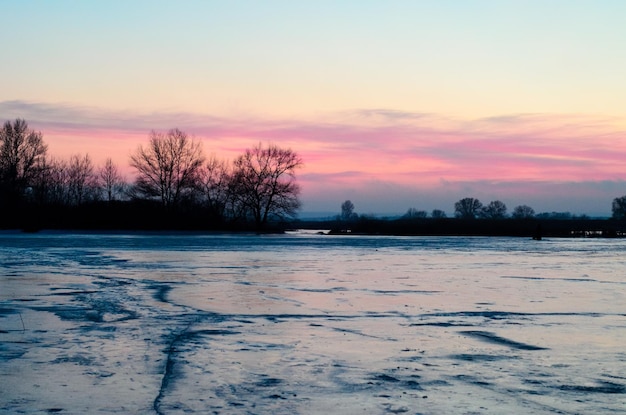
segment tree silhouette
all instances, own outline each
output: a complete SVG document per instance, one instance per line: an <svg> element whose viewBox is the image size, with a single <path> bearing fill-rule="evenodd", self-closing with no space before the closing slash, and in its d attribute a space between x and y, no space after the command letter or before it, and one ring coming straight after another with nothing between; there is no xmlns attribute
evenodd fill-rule
<svg viewBox="0 0 626 415"><path fill-rule="evenodd" d="M622 196L622 197L615 198L612 203L612 217L615 219L620 219L618 220L626 219L626 196Z"/></svg>
<svg viewBox="0 0 626 415"><path fill-rule="evenodd" d="M223 219L227 213L227 209L231 206L230 202L232 199L229 193L229 189L231 177L229 168L225 162L213 156L212 155L199 171L199 182L201 195L210 215L216 218Z"/></svg>
<svg viewBox="0 0 626 415"><path fill-rule="evenodd" d="M354 207L355 209L354 203L349 200L345 200L341 205L341 214L340 219L344 221L349 221L355 219L356 213L354 213Z"/></svg>
<svg viewBox="0 0 626 415"><path fill-rule="evenodd" d="M41 165L44 161L48 146L44 145L42 133L30 130L26 121L18 118L14 122L6 121L0 132L0 191L1 195L0 199L4 202L15 203L24 197L26 189L34 185L37 177L41 171Z"/></svg>
<svg viewBox="0 0 626 415"><path fill-rule="evenodd" d="M94 168L90 157L86 154L85 156L73 155L70 160L67 170L67 182L69 203L73 205L81 205L86 199L95 197L95 190L97 187L97 179L94 173Z"/></svg>
<svg viewBox="0 0 626 415"><path fill-rule="evenodd" d="M506 205L502 202L498 200L490 202L490 204L482 208L479 212L480 217L487 219L502 219L506 217L507 209Z"/></svg>
<svg viewBox="0 0 626 415"><path fill-rule="evenodd" d="M434 209L431 213L431 217L435 219L440 219L445 218L447 217L446 213L442 210L438 209Z"/></svg>
<svg viewBox="0 0 626 415"><path fill-rule="evenodd" d="M151 131L150 136L150 141L147 148L140 146L132 156L130 163L137 171L137 175L135 183L135 191L138 195L149 198L158 198L164 207L170 209L176 207L185 193L191 192L197 188L198 180L198 173L204 160L200 143L189 138L187 134L177 129L172 129L165 133Z"/></svg>
<svg viewBox="0 0 626 415"><path fill-rule="evenodd" d="M558 212L554 211L552 212L543 212L535 215L535 218L543 219L547 219L566 220L572 219L573 216L571 212Z"/></svg>
<svg viewBox="0 0 626 415"><path fill-rule="evenodd" d="M67 173L67 163L62 160L47 157L42 160L40 167L41 170L38 176L34 187L37 201L41 204L56 205L64 205L69 203L67 191L68 176Z"/></svg>
<svg viewBox="0 0 626 415"><path fill-rule="evenodd" d="M476 218L480 211L483 205L478 199L468 197L460 200L455 203L455 216L459 218L468 219L472 219Z"/></svg>
<svg viewBox="0 0 626 415"><path fill-rule="evenodd" d="M532 218L535 216L535 212L533 208L529 206L525 205L520 205L516 207L515 207L512 214L512 217L516 219L525 219Z"/></svg>
<svg viewBox="0 0 626 415"><path fill-rule="evenodd" d="M403 216L404 219L420 219L425 218L429 215L426 211L415 209L417 208L409 208L405 214Z"/></svg>
<svg viewBox="0 0 626 415"><path fill-rule="evenodd" d="M111 158L107 158L104 165L98 170L98 176L99 184L105 196L105 200L109 202L115 200L117 195L121 192L124 184L124 180L117 167L113 162Z"/></svg>
<svg viewBox="0 0 626 415"><path fill-rule="evenodd" d="M266 148L260 144L254 148L246 150L244 154L235 159L230 189L233 198L234 210L247 217L252 218L258 230L264 228L270 218L281 219L294 216L302 204L298 198L300 189L295 179L295 170L303 165L302 161L298 155L290 149L283 149L271 144Z"/></svg>

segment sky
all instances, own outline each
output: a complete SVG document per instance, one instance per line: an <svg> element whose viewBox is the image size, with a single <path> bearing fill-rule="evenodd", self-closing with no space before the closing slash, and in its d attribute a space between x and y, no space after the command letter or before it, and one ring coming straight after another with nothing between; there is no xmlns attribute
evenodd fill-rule
<svg viewBox="0 0 626 415"><path fill-rule="evenodd" d="M88 153L97 166L110 156L131 181L129 158L139 145L146 144L151 130L162 131L177 127L202 142L205 154L228 160L259 143L271 143L297 151L305 163L296 176L302 188L303 215L339 212L342 201L352 200L356 213L382 215L402 214L410 208L429 211L437 208L453 214L454 202L466 197L503 201L510 210L525 203L539 212L565 211L593 216L610 216L612 199L626 195L626 99L626 2L619 0L484 1L420 0L272 0L20 1L0 0L2 59L0 67L0 121L24 118L32 128L42 132L50 154L59 158Z"/></svg>

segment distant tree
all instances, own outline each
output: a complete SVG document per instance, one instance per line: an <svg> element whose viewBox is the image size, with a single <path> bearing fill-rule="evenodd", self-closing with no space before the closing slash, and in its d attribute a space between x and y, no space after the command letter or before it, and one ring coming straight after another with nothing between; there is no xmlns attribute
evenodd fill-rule
<svg viewBox="0 0 626 415"><path fill-rule="evenodd" d="M32 187L41 171L40 167L47 152L47 147L44 143L42 134L30 129L26 121L18 118L14 122L6 121L0 132L0 200L15 202L23 197L27 188Z"/></svg>
<svg viewBox="0 0 626 415"><path fill-rule="evenodd" d="M294 216L301 205L299 198L300 188L296 181L295 172L303 163L300 157L290 149L284 149L274 145L265 147L261 144L249 150L235 160L229 188L233 199L234 210L243 214L253 219L258 229L264 228L270 218L281 219Z"/></svg>
<svg viewBox="0 0 626 415"><path fill-rule="evenodd" d="M117 166L113 162L111 158L107 158L103 166L98 170L98 180L106 201L110 202L116 199L122 191L124 186L124 180L119 171Z"/></svg>
<svg viewBox="0 0 626 415"><path fill-rule="evenodd" d="M403 215L403 218L408 219L414 219L425 218L429 215L426 211L415 209L417 208L409 208L407 212Z"/></svg>
<svg viewBox="0 0 626 415"><path fill-rule="evenodd" d="M88 154L83 156L77 155L72 156L67 167L67 182L69 203L73 205L79 205L86 201L95 197L95 190L97 187L97 179L94 173L94 169L93 164Z"/></svg>
<svg viewBox="0 0 626 415"><path fill-rule="evenodd" d="M344 221L348 221L356 219L357 215L354 211L355 206L354 205L350 200L345 200L341 205L341 213L340 220Z"/></svg>
<svg viewBox="0 0 626 415"><path fill-rule="evenodd" d="M177 206L185 194L192 192L197 189L198 181L198 174L204 160L200 143L189 138L187 134L177 129L172 129L165 133L151 131L149 145L145 148L141 145L132 156L130 163L137 171L137 176L135 182L135 193L141 197L148 198L158 198L165 208L171 209Z"/></svg>
<svg viewBox="0 0 626 415"><path fill-rule="evenodd" d="M533 208L529 206L525 205L519 205L514 208L512 215L513 218L518 219L525 219L532 218L535 216L535 212Z"/></svg>
<svg viewBox="0 0 626 415"><path fill-rule="evenodd" d="M507 209L506 205L502 202L498 200L490 202L487 206L482 208L479 212L479 216L486 219L501 219L505 218L507 213Z"/></svg>
<svg viewBox="0 0 626 415"><path fill-rule="evenodd" d="M431 217L435 219L440 219L445 218L447 217L446 213L442 210L436 209L434 209L431 214Z"/></svg>
<svg viewBox="0 0 626 415"><path fill-rule="evenodd" d="M34 186L36 199L40 204L61 205L69 204L68 191L68 174L67 163L63 160L45 157L42 161L40 165L41 172L38 176Z"/></svg>
<svg viewBox="0 0 626 415"><path fill-rule="evenodd" d="M621 220L626 219L626 196L622 196L622 197L615 198L612 203L612 217L615 219Z"/></svg>
<svg viewBox="0 0 626 415"><path fill-rule="evenodd" d="M50 161L48 157L43 157L38 163L38 167L39 172L37 176L34 180L31 186L33 191L32 200L39 204L43 204L48 203L49 183L48 179L50 167Z"/></svg>
<svg viewBox="0 0 626 415"><path fill-rule="evenodd" d="M223 219L227 216L226 211L229 206L229 202L231 199L229 192L229 186L231 178L229 168L225 162L213 156L212 155L199 171L199 177L200 191L211 216L215 218Z"/></svg>
<svg viewBox="0 0 626 415"><path fill-rule="evenodd" d="M460 200L455 203L455 216L459 218L468 219L472 219L476 218L480 211L483 205L478 199L470 198L469 197Z"/></svg>
<svg viewBox="0 0 626 415"><path fill-rule="evenodd" d="M554 212L543 212L536 215L535 217L541 219L548 219L567 220L572 219L572 214L569 212L556 212L552 211Z"/></svg>

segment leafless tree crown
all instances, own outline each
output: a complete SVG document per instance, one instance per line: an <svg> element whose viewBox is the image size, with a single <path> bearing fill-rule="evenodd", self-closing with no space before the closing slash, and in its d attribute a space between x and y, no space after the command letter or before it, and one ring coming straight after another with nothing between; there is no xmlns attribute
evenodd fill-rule
<svg viewBox="0 0 626 415"><path fill-rule="evenodd" d="M164 206L170 208L176 206L184 195L196 188L197 184L199 171L204 161L201 144L188 137L188 135L178 129L172 129L165 133L153 131L150 134L150 141L147 147L140 146L131 157L131 166L137 170L137 175L135 186L141 196L159 198Z"/></svg>
<svg viewBox="0 0 626 415"><path fill-rule="evenodd" d="M13 123L7 120L0 131L0 181L8 188L4 189L17 197L22 197L25 190L32 185L40 171L39 167L43 161L47 151L47 147L43 142L43 137L41 133L31 130L25 120L21 119L16 119Z"/></svg>
<svg viewBox="0 0 626 415"><path fill-rule="evenodd" d="M103 166L99 169L98 176L99 185L105 198L108 202L115 200L118 195L122 190L124 186L124 180L119 171L117 165L114 164L111 158L108 158L105 162Z"/></svg>
<svg viewBox="0 0 626 415"><path fill-rule="evenodd" d="M252 217L259 228L264 227L270 217L281 218L293 216L301 206L299 198L300 188L295 179L295 170L303 165L302 159L291 149L284 149L274 145L263 146L260 144L255 147L247 150L234 161L234 169L231 184L231 190L234 197L234 208L242 214Z"/></svg>

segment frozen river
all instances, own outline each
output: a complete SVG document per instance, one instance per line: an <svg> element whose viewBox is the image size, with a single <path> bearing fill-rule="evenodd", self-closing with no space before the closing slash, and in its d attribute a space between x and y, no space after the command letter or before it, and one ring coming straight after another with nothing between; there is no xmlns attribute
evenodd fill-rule
<svg viewBox="0 0 626 415"><path fill-rule="evenodd" d="M298 233L276 236L138 234L0 233L0 413L120 414L386 414L609 414L626 413L626 240L559 239L539 241L515 238L446 238L335 236Z"/></svg>

